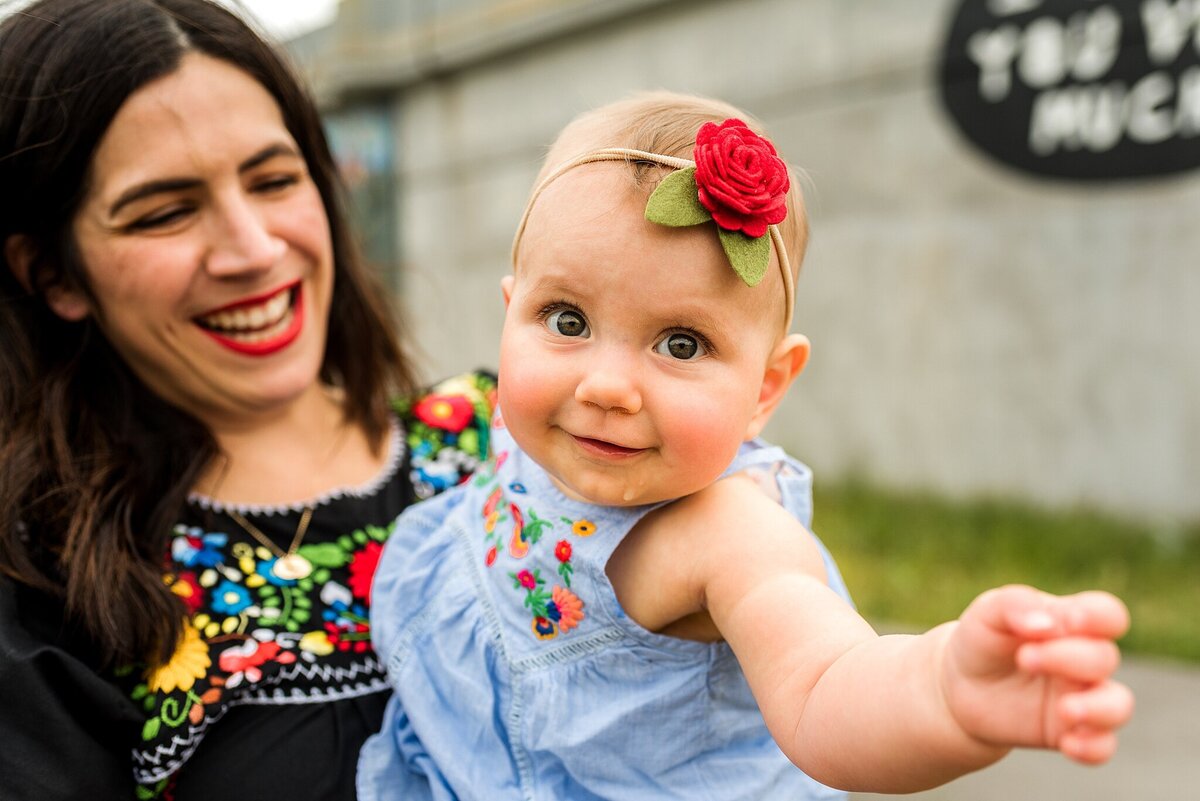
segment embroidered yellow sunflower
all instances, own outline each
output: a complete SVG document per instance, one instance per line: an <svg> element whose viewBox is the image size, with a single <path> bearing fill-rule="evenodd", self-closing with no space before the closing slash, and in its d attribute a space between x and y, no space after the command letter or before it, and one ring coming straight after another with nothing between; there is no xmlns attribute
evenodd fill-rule
<svg viewBox="0 0 1200 801"><path fill-rule="evenodd" d="M572 526L572 530L575 535L583 537L591 536L596 530L595 524L587 520L582 519L574 522Z"/></svg>
<svg viewBox="0 0 1200 801"><path fill-rule="evenodd" d="M161 666L148 677L147 685L151 692L170 692L177 689L187 691L191 689L197 679L203 677L211 664L208 645L201 637L199 631L189 623L185 623L183 635L169 662Z"/></svg>

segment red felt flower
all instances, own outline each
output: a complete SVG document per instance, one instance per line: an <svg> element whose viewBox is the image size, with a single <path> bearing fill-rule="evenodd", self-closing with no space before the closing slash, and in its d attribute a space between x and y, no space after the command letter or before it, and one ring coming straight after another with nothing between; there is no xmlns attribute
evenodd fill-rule
<svg viewBox="0 0 1200 801"><path fill-rule="evenodd" d="M572 545L566 540L560 540L557 544L555 550L555 557L561 562L567 562L570 560L572 553Z"/></svg>
<svg viewBox="0 0 1200 801"><path fill-rule="evenodd" d="M741 120L730 118L720 124L706 123L699 130L693 156L696 163L695 179L697 184L699 201L712 215L718 226L729 231L741 231L748 236L756 238L766 233L768 225L782 222L787 215L786 196L790 183L786 166L770 142L752 131Z"/></svg>
<svg viewBox="0 0 1200 801"><path fill-rule="evenodd" d="M373 577L376 571L383 547L381 543L374 541L369 541L365 548L355 553L349 566L350 577L348 581L349 587L354 597L365 600L370 604L370 593Z"/></svg>
<svg viewBox="0 0 1200 801"><path fill-rule="evenodd" d="M474 407L466 397L459 395L431 395L424 398L414 407L413 412L418 419L433 427L455 433L461 432L474 418Z"/></svg>

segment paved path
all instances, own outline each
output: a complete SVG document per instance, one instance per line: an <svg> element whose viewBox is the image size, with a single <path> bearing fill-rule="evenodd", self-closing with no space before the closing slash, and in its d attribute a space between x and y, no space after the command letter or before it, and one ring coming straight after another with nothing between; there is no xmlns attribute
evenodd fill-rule
<svg viewBox="0 0 1200 801"><path fill-rule="evenodd" d="M1120 750L1112 762L1100 767L1081 767L1049 752L1017 751L998 764L931 791L901 797L915 801L1195 801L1200 798L1200 667L1127 658L1118 676L1133 689L1138 703L1133 721L1122 731ZM883 796L869 794L851 794L852 801L873 801Z"/></svg>

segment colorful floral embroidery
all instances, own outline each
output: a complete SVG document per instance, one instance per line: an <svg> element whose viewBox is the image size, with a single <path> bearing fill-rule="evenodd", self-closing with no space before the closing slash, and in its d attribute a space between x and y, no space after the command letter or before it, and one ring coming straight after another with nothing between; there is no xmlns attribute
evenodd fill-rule
<svg viewBox="0 0 1200 801"><path fill-rule="evenodd" d="M573 572L573 568L570 562L572 551L572 546L567 540L560 540L556 546L554 554L559 563L557 570L559 574L568 588L570 587L571 576Z"/></svg>
<svg viewBox="0 0 1200 801"><path fill-rule="evenodd" d="M187 692L191 690L196 680L205 676L211 663L208 643L201 639L200 634L194 626L185 624L183 636L170 661L156 670L148 677L146 685L151 692L171 692L177 689Z"/></svg>
<svg viewBox="0 0 1200 801"><path fill-rule="evenodd" d="M416 496L423 499L463 482L486 457L489 439L491 412L495 402L495 381L488 375L472 374L444 382L435 387L432 393L411 404L403 402L396 404L396 411L403 416L412 415L407 438L412 470L411 476Z"/></svg>
<svg viewBox="0 0 1200 801"><path fill-rule="evenodd" d="M170 791L174 775L208 728L233 705L375 692L386 688L382 666L371 651L368 615L372 579L391 526L364 526L347 534L310 538L298 551L315 567L312 574L300 580L281 580L269 571L276 557L232 528L218 532L182 525L176 528L170 546L170 572L164 579L186 608L189 616L178 647L168 663L142 676L132 667L116 672L145 712L141 746L134 753L137 798L148 801ZM487 448L495 381L481 374L441 385L433 396L395 405L407 430L414 485L423 481L417 492L427 495L464 480L480 462ZM470 409L470 419L462 421L463 408Z"/></svg>
<svg viewBox="0 0 1200 801"><path fill-rule="evenodd" d="M453 433L460 433L473 420L475 411L471 401L463 395L435 395L426 396L413 409L413 414L420 420L430 426Z"/></svg>
<svg viewBox="0 0 1200 801"><path fill-rule="evenodd" d="M565 632L575 627L584 619L583 602L570 590L555 586L552 590L552 601L547 606L548 615L557 622L558 627L561 631Z"/></svg>
<svg viewBox="0 0 1200 801"><path fill-rule="evenodd" d="M572 562L573 546L567 539L558 539L553 550L557 573L564 584L547 590L539 567L508 572L515 590L524 593L523 604L532 614L531 631L538 639L547 640L576 628L584 618L583 601L570 590L574 569ZM509 558L523 560L547 531L555 529L557 521L539 516L533 508L527 507L523 510L506 496L497 474L507 454L501 452L489 463L482 466L476 476L474 484L485 489L494 483L480 510L483 521L484 543L488 545L484 558L487 568L495 564L504 545L496 529L511 516L513 527L506 548ZM560 517L559 521L573 534L583 537L594 535L597 526L590 521ZM510 482L508 489L519 494L525 494L525 487L517 482Z"/></svg>

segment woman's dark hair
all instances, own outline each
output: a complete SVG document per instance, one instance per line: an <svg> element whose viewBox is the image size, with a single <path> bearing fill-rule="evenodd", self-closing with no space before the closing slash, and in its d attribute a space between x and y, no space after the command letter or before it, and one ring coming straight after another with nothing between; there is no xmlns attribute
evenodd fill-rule
<svg viewBox="0 0 1200 801"><path fill-rule="evenodd" d="M49 310L44 297L47 288L70 285L90 295L87 277L72 238L72 222L87 192L92 156L120 106L141 87L176 70L185 54L195 51L228 62L254 77L276 100L324 202L332 234L335 280L321 379L345 389L347 420L363 425L376 447L383 446L390 397L414 389L409 364L396 341L394 321L373 275L364 267L347 228L336 170L313 103L280 54L231 12L207 0L41 0L0 23L0 445L0 570L16 580L63 596L70 625L94 642L102 663L161 662L169 658L182 630L184 608L163 581L169 537L194 482L219 451L213 435L198 420L161 400L134 376L92 321L66 322ZM33 254L26 281L19 281L5 255L5 244L16 235Z"/></svg>

